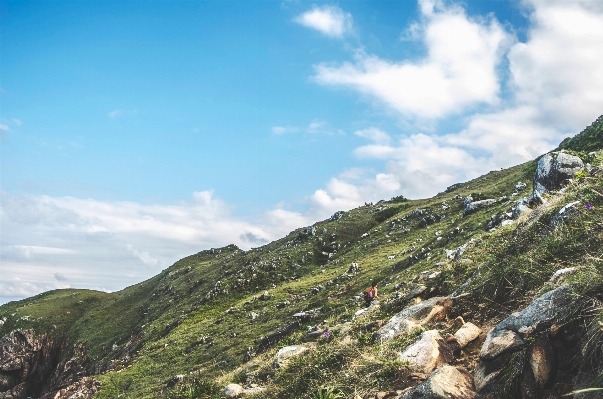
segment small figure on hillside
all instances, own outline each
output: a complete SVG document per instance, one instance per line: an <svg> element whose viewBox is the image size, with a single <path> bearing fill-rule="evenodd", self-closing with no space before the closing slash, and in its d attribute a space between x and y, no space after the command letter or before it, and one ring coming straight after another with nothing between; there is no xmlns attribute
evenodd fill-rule
<svg viewBox="0 0 603 399"><path fill-rule="evenodd" d="M380 300L379 296L378 298L377 282L372 282L371 287L364 291L364 299L367 307L370 306L371 302L374 300Z"/></svg>

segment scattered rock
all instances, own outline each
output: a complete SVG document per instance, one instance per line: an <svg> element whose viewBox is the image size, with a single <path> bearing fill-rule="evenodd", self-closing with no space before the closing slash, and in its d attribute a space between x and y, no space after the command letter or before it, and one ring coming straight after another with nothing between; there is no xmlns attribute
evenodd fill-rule
<svg viewBox="0 0 603 399"><path fill-rule="evenodd" d="M474 388L473 379L469 373L461 369L448 365L444 365L436 370L428 379L414 388L410 393L403 397L403 399L472 399L476 397L476 393Z"/></svg>
<svg viewBox="0 0 603 399"><path fill-rule="evenodd" d="M569 218L577 212L577 205L580 204L580 201L576 201L569 203L560 209L555 216L551 219L550 224L551 227L556 227L567 221Z"/></svg>
<svg viewBox="0 0 603 399"><path fill-rule="evenodd" d="M358 263L354 262L352 262L349 267L347 271L348 274L354 273L360 270Z"/></svg>
<svg viewBox="0 0 603 399"><path fill-rule="evenodd" d="M368 307L359 310L354 313L353 319L355 319L365 314L367 314L379 308L380 304L378 300L373 300Z"/></svg>
<svg viewBox="0 0 603 399"><path fill-rule="evenodd" d="M534 190L540 194L553 190L557 190L564 186L568 180L573 178L577 172L584 168L584 163L580 158L563 152L552 152L541 157L538 163L534 179Z"/></svg>
<svg viewBox="0 0 603 399"><path fill-rule="evenodd" d="M527 198L522 198L522 199L515 201L515 205L512 209L512 214L511 218L515 220L519 218L519 217L523 215L531 212L531 210L528 205L529 202Z"/></svg>
<svg viewBox="0 0 603 399"><path fill-rule="evenodd" d="M470 322L466 322L454 335L461 348L463 348L470 342L478 338L482 331L479 327Z"/></svg>
<svg viewBox="0 0 603 399"><path fill-rule="evenodd" d="M519 181L516 185L515 187L517 192L519 192L523 190L527 187L527 184L523 183L524 182Z"/></svg>
<svg viewBox="0 0 603 399"><path fill-rule="evenodd" d="M224 388L223 393L226 397L230 398L234 398L243 394L245 390L241 385L232 383L234 384L229 384Z"/></svg>
<svg viewBox="0 0 603 399"><path fill-rule="evenodd" d="M576 269L575 267L572 267L568 268L564 268L556 271L550 279L551 282L555 282L562 276L569 273L572 273L577 270Z"/></svg>
<svg viewBox="0 0 603 399"><path fill-rule="evenodd" d="M342 211L337 211L331 216L329 220L332 221L338 221L345 213Z"/></svg>
<svg viewBox="0 0 603 399"><path fill-rule="evenodd" d="M281 348L277 353L273 365L276 368L284 368L289 363L292 358L300 355L310 349L310 347L306 345L292 345Z"/></svg>
<svg viewBox="0 0 603 399"><path fill-rule="evenodd" d="M439 364L451 362L454 358L453 353L437 330L430 330L423 333L416 342L405 349L399 356L399 360L409 362L415 368L425 373L431 373Z"/></svg>
<svg viewBox="0 0 603 399"><path fill-rule="evenodd" d="M418 285L409 293L405 296L405 299L409 300L419 296L424 293L427 289L427 287L423 285Z"/></svg>
<svg viewBox="0 0 603 399"><path fill-rule="evenodd" d="M400 335L408 333L435 318L440 317L445 315L447 311L452 305L453 301L450 297L434 297L406 308L394 316L382 327L374 334L374 338L382 342L390 340Z"/></svg>
<svg viewBox="0 0 603 399"><path fill-rule="evenodd" d="M449 250L445 249L444 250L447 256L450 260L458 261L461 257L467 248L468 247L468 243L466 243L458 247L453 250Z"/></svg>
<svg viewBox="0 0 603 399"><path fill-rule="evenodd" d="M465 205L463 209L463 216L465 216L475 212L479 210L492 205L498 202L494 199L486 199L479 201L471 202Z"/></svg>

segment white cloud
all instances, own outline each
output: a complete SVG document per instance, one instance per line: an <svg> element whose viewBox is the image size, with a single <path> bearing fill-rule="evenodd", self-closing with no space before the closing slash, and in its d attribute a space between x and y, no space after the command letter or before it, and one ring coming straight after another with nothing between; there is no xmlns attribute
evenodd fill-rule
<svg viewBox="0 0 603 399"><path fill-rule="evenodd" d="M315 29L328 36L336 38L341 38L346 34L352 31L353 19L351 14L344 12L340 7L326 5L321 7L315 6L310 10L300 15L294 19L294 21L304 26Z"/></svg>
<svg viewBox="0 0 603 399"><path fill-rule="evenodd" d="M273 134L280 135L288 133L294 133L299 131L299 127L285 126L276 126L272 127L272 129Z"/></svg>
<svg viewBox="0 0 603 399"><path fill-rule="evenodd" d="M10 131L9 127L5 124L0 124L0 130L5 131Z"/></svg>
<svg viewBox="0 0 603 399"><path fill-rule="evenodd" d="M123 111L119 109L117 109L108 113L108 115L110 118L114 118L122 115L123 113Z"/></svg>
<svg viewBox="0 0 603 399"><path fill-rule="evenodd" d="M390 140L390 136L386 133L379 129L374 127L373 127L362 130L356 131L354 134L360 137L363 137L373 141L378 144L387 144Z"/></svg>
<svg viewBox="0 0 603 399"><path fill-rule="evenodd" d="M424 59L409 61L388 61L358 50L354 63L347 62L338 66L323 64L316 65L315 81L325 85L350 87L375 99L407 117L430 118L440 118L480 104L496 105L499 101L500 81L496 71L503 59L505 51L513 41L513 37L493 18L486 19L469 18L461 7L453 6L446 7L439 2L421 1L422 24L413 26L413 35L421 38L427 48L427 55Z"/></svg>

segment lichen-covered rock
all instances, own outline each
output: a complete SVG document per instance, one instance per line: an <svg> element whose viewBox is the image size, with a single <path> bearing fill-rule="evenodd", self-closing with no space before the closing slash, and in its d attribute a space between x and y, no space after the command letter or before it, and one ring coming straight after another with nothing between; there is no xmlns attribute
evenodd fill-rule
<svg viewBox="0 0 603 399"><path fill-rule="evenodd" d="M374 339L384 342L392 339L396 337L413 331L433 319L445 315L448 309L452 306L453 300L449 297L434 297L406 308L394 316L382 327L374 334Z"/></svg>
<svg viewBox="0 0 603 399"><path fill-rule="evenodd" d="M563 152L554 152L545 155L539 160L534 179L534 191L543 194L549 191L559 189L565 185L568 180L574 177L577 172L584 168L584 163L580 158Z"/></svg>
<svg viewBox="0 0 603 399"><path fill-rule="evenodd" d="M414 388L410 393L403 397L403 399L474 399L476 395L472 377L468 372L449 365L444 365L434 371L428 379Z"/></svg>
<svg viewBox="0 0 603 399"><path fill-rule="evenodd" d="M553 227L559 226L571 218L577 212L577 208L581 201L575 201L570 203L569 203L562 207L555 215L550 222L550 226Z"/></svg>
<svg viewBox="0 0 603 399"><path fill-rule="evenodd" d="M446 343L437 330L430 330L423 333L413 344L408 347L400 354L399 359L401 361L410 363L413 368L425 373L430 373L440 364L451 362L454 358L452 350Z"/></svg>

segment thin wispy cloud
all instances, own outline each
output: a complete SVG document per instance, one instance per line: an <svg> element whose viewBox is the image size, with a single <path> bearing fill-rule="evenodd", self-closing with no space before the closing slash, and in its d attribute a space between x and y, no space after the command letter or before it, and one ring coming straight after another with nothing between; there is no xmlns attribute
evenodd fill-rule
<svg viewBox="0 0 603 399"><path fill-rule="evenodd" d="M341 38L352 31L353 21L352 15L343 11L342 9L336 6L325 5L321 7L315 6L310 10L296 17L294 21L302 25L319 31L327 36L335 38Z"/></svg>

